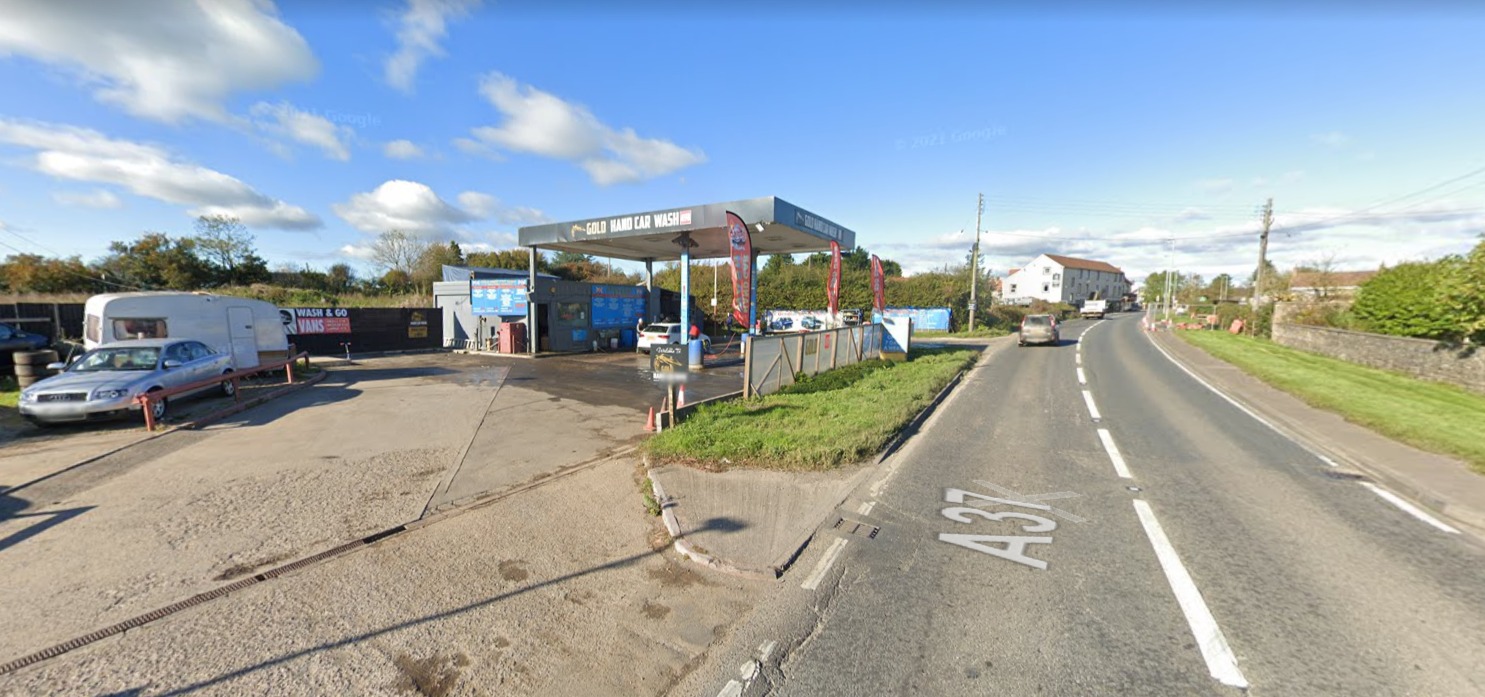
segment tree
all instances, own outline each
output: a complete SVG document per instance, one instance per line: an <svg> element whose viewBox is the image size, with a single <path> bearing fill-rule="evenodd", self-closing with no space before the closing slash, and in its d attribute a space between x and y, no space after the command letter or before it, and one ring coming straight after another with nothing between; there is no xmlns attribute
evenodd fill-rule
<svg viewBox="0 0 1485 697"><path fill-rule="evenodd" d="M1434 339L1458 338L1463 330L1457 316L1451 312L1448 301L1449 285L1444 279L1457 278L1456 274L1465 263L1461 258L1452 256L1433 262L1404 263L1383 270L1360 286L1351 311L1372 331L1394 335Z"/></svg>
<svg viewBox="0 0 1485 697"><path fill-rule="evenodd" d="M123 285L153 289L197 290L212 278L212 269L197 256L194 239L186 238L172 240L166 233L150 232L131 242L112 242L109 247L110 254L97 264L106 280Z"/></svg>
<svg viewBox="0 0 1485 697"><path fill-rule="evenodd" d="M254 248L254 237L237 218L226 215L207 215L198 217L195 223L196 236L191 238L203 261L211 268L215 283L221 285L247 285L252 283L268 281L271 277L265 261L256 255Z"/></svg>
<svg viewBox="0 0 1485 697"><path fill-rule="evenodd" d="M326 290L336 293L345 293L350 291L356 282L356 278L353 270L348 264L338 263L329 267L326 276Z"/></svg>
<svg viewBox="0 0 1485 697"><path fill-rule="evenodd" d="M79 257L61 258L52 258L23 253L9 256L0 264L0 288L14 293L48 293L93 292L104 286L97 279L97 274L82 263Z"/></svg>
<svg viewBox="0 0 1485 697"><path fill-rule="evenodd" d="M1460 262L1446 283L1443 301L1457 337L1477 343L1485 342L1485 238Z"/></svg>
<svg viewBox="0 0 1485 697"><path fill-rule="evenodd" d="M442 279L442 269L443 265L461 266L465 260L462 251L456 242L451 241L446 245L437 244L425 246L416 261L410 277L413 284L418 291L426 290L431 293L431 283Z"/></svg>
<svg viewBox="0 0 1485 697"><path fill-rule="evenodd" d="M514 249L489 252L476 252L466 255L466 264L475 267L508 269L525 271L529 269L530 262L529 253L526 249ZM552 268L545 253L538 253L537 260L537 268L538 272L550 273Z"/></svg>
<svg viewBox="0 0 1485 697"><path fill-rule="evenodd" d="M385 271L398 271L410 278L417 268L418 262L429 246L427 242L401 230L390 230L380 234L373 243L371 253L372 261Z"/></svg>

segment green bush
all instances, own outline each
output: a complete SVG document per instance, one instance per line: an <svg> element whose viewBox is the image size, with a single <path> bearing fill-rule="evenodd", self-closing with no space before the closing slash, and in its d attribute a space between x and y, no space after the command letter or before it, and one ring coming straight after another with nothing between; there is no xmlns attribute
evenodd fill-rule
<svg viewBox="0 0 1485 697"><path fill-rule="evenodd" d="M1460 329L1450 314L1446 300L1449 280L1462 265L1459 257L1446 257L1435 262L1412 262L1385 269L1362 284L1352 309L1354 315L1372 331L1392 335L1434 339L1456 338Z"/></svg>

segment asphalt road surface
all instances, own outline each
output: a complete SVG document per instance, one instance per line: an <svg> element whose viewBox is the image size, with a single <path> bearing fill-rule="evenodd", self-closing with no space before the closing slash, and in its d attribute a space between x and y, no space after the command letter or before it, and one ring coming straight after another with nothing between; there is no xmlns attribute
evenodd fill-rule
<svg viewBox="0 0 1485 697"><path fill-rule="evenodd" d="M909 446L889 461L890 474L867 483L840 511L845 521L819 535L770 599L686 685L689 694L759 695L1090 695L1485 695L1485 548L1473 537L1440 529L1384 500L1365 481L1282 437L1177 368L1142 333L1134 315L1101 320L1068 322L1059 347L1017 347L1005 341L973 371Z"/></svg>

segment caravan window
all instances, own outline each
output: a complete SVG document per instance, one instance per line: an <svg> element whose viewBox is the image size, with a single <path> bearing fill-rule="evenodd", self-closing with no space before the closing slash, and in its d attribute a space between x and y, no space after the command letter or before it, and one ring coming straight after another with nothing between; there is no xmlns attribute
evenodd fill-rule
<svg viewBox="0 0 1485 697"><path fill-rule="evenodd" d="M86 315L84 336L87 341L96 343L101 341L100 332L101 319L98 315Z"/></svg>
<svg viewBox="0 0 1485 697"><path fill-rule="evenodd" d="M168 338L167 324L164 318L121 318L113 320L113 336L117 340L148 338Z"/></svg>

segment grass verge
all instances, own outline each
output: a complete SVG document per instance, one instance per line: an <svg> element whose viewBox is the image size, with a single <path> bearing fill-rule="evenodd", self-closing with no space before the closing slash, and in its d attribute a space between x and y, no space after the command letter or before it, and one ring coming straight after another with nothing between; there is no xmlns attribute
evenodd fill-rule
<svg viewBox="0 0 1485 697"><path fill-rule="evenodd" d="M1283 347L1264 339L1211 331L1177 332L1184 340L1317 407L1326 409L1387 436L1422 449L1462 458L1477 472L1485 475L1485 397L1451 385L1431 382Z"/></svg>
<svg viewBox="0 0 1485 697"><path fill-rule="evenodd" d="M952 332L928 330L922 331L914 330L913 339L962 338L993 338L1007 335L1012 332L1007 328L998 325L990 327L979 327L972 331L964 331Z"/></svg>
<svg viewBox="0 0 1485 697"><path fill-rule="evenodd" d="M972 364L980 353L974 349L913 350L907 362L868 361L807 378L785 390L759 399L705 405L679 426L650 438L645 445L653 461L697 465L712 469L743 467L792 471L821 471L860 461L880 451L903 428L922 411L957 373Z"/></svg>
<svg viewBox="0 0 1485 697"><path fill-rule="evenodd" d="M13 409L17 408L20 390L16 378L10 376L0 377L0 407L4 407Z"/></svg>

